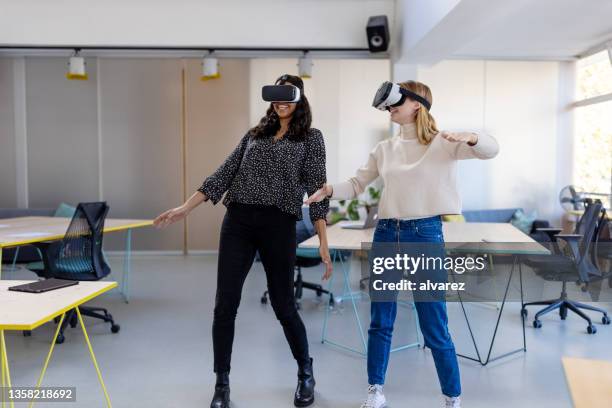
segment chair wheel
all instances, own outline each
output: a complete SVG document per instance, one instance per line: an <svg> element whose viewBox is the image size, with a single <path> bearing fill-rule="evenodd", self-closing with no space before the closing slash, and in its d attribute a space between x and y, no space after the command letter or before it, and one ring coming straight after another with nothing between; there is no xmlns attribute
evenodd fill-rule
<svg viewBox="0 0 612 408"><path fill-rule="evenodd" d="M63 334L59 334L56 340L56 344L60 344L64 343L65 339L65 336Z"/></svg>
<svg viewBox="0 0 612 408"><path fill-rule="evenodd" d="M111 327L111 332L114 333L118 333L120 330L120 325L116 324L113 324Z"/></svg>
<svg viewBox="0 0 612 408"><path fill-rule="evenodd" d="M608 315L604 315L601 320L602 322L602 324L606 325L610 325L611 321L610 317Z"/></svg>
<svg viewBox="0 0 612 408"><path fill-rule="evenodd" d="M24 337L30 337L32 336L32 332L28 330L24 330L22 333Z"/></svg>
<svg viewBox="0 0 612 408"><path fill-rule="evenodd" d="M323 296L322 295L322 292L318 290L316 292L316 296L319 297Z"/></svg>
<svg viewBox="0 0 612 408"><path fill-rule="evenodd" d="M525 318L528 316L528 310L526 308L522 308L521 311L522 316Z"/></svg>
<svg viewBox="0 0 612 408"><path fill-rule="evenodd" d="M264 305L268 303L268 300L266 296L262 296L260 300L261 304L265 304Z"/></svg>
<svg viewBox="0 0 612 408"><path fill-rule="evenodd" d="M559 313L561 320L566 320L567 316L567 308L562 307L559 309Z"/></svg>
<svg viewBox="0 0 612 408"><path fill-rule="evenodd" d="M590 334L595 334L597 331L596 327L592 325L588 325L590 326L587 326L587 333Z"/></svg>
<svg viewBox="0 0 612 408"><path fill-rule="evenodd" d="M542 326L542 324L540 320L534 320L533 323L533 327L536 328L541 328Z"/></svg>

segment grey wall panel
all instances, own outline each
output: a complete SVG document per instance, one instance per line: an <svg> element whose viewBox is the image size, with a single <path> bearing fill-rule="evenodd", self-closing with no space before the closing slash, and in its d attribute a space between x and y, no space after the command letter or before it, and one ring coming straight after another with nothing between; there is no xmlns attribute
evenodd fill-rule
<svg viewBox="0 0 612 408"><path fill-rule="evenodd" d="M186 60L187 152L187 184L189 194L193 193L201 184L206 176L210 175L233 150L248 129L249 123L249 60L228 59L220 61L221 78L204 82L200 80L201 71L200 60ZM190 250L218 250L220 225L226 208L220 203L215 206L207 202L203 204L190 215L188 221L188 245Z"/></svg>
<svg viewBox="0 0 612 408"><path fill-rule="evenodd" d="M17 207L16 173L15 152L14 102L13 89L13 58L0 58L0 207Z"/></svg>
<svg viewBox="0 0 612 408"><path fill-rule="evenodd" d="M110 204L110 217L133 218L152 218L164 210L182 203L181 111L181 68L179 59L100 59L100 111L102 142L102 170L103 198ZM182 250L183 236L183 224L179 223L160 231L149 228L135 231L134 249L167 250ZM123 249L121 234L111 234L106 237L107 247L114 249Z"/></svg>
<svg viewBox="0 0 612 408"><path fill-rule="evenodd" d="M67 80L65 76L67 65L67 58L26 58L26 98L27 120L28 189L30 207L55 207L61 202L76 203L80 201L92 201L98 199L98 168L97 105L95 60L87 60L89 80L83 81Z"/></svg>

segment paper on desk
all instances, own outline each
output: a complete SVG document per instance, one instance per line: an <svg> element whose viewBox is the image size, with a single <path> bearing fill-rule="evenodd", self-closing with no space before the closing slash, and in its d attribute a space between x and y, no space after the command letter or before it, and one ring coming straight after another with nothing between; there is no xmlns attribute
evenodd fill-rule
<svg viewBox="0 0 612 408"><path fill-rule="evenodd" d="M49 235L48 233L44 232L23 232L25 233L11 234L10 236L18 238L27 238L43 236Z"/></svg>

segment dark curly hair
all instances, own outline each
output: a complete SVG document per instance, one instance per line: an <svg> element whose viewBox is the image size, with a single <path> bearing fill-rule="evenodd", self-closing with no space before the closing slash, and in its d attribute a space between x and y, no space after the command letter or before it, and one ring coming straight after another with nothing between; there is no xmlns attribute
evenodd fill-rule
<svg viewBox="0 0 612 408"><path fill-rule="evenodd" d="M304 94L304 87L302 79L300 77L287 74L284 74L275 81L275 85L291 84L299 88L301 97L297 104L296 108L292 115L288 130L284 137L294 141L299 141L304 140L310 129L312 120L312 116L310 106L308 100ZM249 130L249 132L252 138L263 138L273 136L280 128L280 120L271 102L265 116L261 118L259 124Z"/></svg>

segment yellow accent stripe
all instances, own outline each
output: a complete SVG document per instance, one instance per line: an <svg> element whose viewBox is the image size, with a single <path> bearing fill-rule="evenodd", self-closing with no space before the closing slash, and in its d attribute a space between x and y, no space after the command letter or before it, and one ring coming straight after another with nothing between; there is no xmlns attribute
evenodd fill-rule
<svg viewBox="0 0 612 408"><path fill-rule="evenodd" d="M65 312L61 317L60 321L57 325L54 336L51 343L50 349L45 360L42 370L36 385L36 389L39 389L42 383L43 378L45 374L50 360L56 343L57 338L59 334L61 327L66 316ZM29 408L33 407L35 400L36 399L32 399L30 403Z"/></svg>
<svg viewBox="0 0 612 408"><path fill-rule="evenodd" d="M90 353L91 358L97 373L98 378L103 390L107 404L108 408L112 408L111 402L104 382L94 353L91 344L89 337L84 324L82 316L78 307L76 307L77 316L81 325L84 336Z"/></svg>
<svg viewBox="0 0 612 408"><path fill-rule="evenodd" d="M66 73L66 78L70 80L87 80L88 78L88 74L76 74Z"/></svg>
<svg viewBox="0 0 612 408"><path fill-rule="evenodd" d="M9 390L12 389L11 379L6 348L6 342L4 332L4 330L0 330L0 346L2 350L2 363L5 380L7 386L8 386ZM10 402L10 408L14 408L14 402L12 399ZM4 405L4 397L3 399L3 407Z"/></svg>
<svg viewBox="0 0 612 408"><path fill-rule="evenodd" d="M142 227L151 226L153 225L153 221L151 220L147 220L149 221L144 221L142 222L125 225L120 226L116 227L105 227L104 230L105 233L110 232L114 232L133 228L137 228Z"/></svg>
<svg viewBox="0 0 612 408"><path fill-rule="evenodd" d="M58 316L70 310L75 308L80 305L87 302L104 293L118 286L117 282L109 282L109 285L84 298L80 299L77 301L65 307L60 310L56 311L34 323L30 325L20 325L10 324L4 325L0 324L0 330L23 330L30 331L44 324Z"/></svg>

